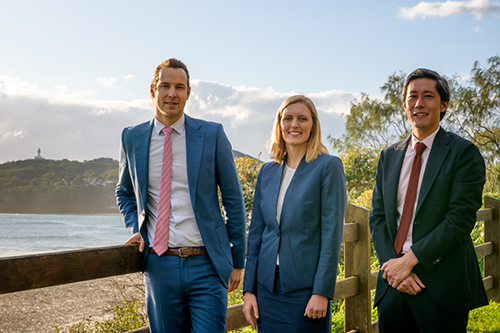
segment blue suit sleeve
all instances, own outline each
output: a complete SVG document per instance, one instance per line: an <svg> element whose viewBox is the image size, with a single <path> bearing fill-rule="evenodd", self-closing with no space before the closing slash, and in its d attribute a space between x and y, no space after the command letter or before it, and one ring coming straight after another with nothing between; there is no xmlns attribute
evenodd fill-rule
<svg viewBox="0 0 500 333"><path fill-rule="evenodd" d="M246 216L241 184L240 184L233 157L231 146L223 130L222 125L219 124L217 141L216 164L216 172L217 182L221 192L222 202L226 215L226 224L229 240L233 244L231 248L234 268L243 268L245 261L246 239Z"/></svg>
<svg viewBox="0 0 500 333"><path fill-rule="evenodd" d="M138 228L137 203L129 168L129 157L126 148L125 138L127 129L124 129L121 137L119 159L119 180L117 184L115 193L118 207L128 232L131 235L139 231Z"/></svg>
<svg viewBox="0 0 500 333"><path fill-rule="evenodd" d="M335 283L331 282L336 280L342 240L344 216L347 203L347 196L345 176L341 160L337 157L333 157L323 170L321 194L321 250L313 286L313 293L325 296L332 299L335 291Z"/></svg>
<svg viewBox="0 0 500 333"><path fill-rule="evenodd" d="M262 240L262 235L264 228L264 223L260 207L261 205L261 175L264 171L264 166L259 173L254 194L254 198L251 222L249 230L248 241L247 257L245 269L245 273L243 287L243 292L249 292L255 294L256 292L257 270L261 244Z"/></svg>

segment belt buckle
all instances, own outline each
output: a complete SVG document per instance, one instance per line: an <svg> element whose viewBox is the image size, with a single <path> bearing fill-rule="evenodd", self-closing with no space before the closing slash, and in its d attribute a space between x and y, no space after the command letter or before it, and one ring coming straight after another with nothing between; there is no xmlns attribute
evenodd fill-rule
<svg viewBox="0 0 500 333"><path fill-rule="evenodd" d="M178 251L178 256L182 258L188 257L192 255L190 250L189 248L179 248ZM187 250L186 252L188 253L184 254L183 255L182 250Z"/></svg>

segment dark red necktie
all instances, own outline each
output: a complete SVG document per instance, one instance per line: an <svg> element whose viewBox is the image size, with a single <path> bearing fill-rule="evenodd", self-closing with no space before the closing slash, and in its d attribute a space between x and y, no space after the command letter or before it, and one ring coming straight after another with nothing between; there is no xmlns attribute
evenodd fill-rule
<svg viewBox="0 0 500 333"><path fill-rule="evenodd" d="M416 154L413 161L410 177L406 194L405 199L403 210L399 227L397 233L394 245L397 254L399 255L401 251L408 232L413 212L417 189L419 181L421 166L422 158L422 154L427 147L424 143L418 142L415 146Z"/></svg>

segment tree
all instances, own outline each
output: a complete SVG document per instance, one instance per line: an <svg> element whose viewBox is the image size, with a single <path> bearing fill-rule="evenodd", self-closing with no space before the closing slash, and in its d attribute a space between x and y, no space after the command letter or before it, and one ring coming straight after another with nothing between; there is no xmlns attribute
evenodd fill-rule
<svg viewBox="0 0 500 333"><path fill-rule="evenodd" d="M497 55L487 60L489 67L485 68L481 67L480 63L476 61L471 72L471 79L462 84L454 83L454 90L450 107L452 111L447 118L447 124L457 132L470 140L480 148L482 154L485 159L488 173L487 189L493 192L500 188L499 179L500 145L500 56Z"/></svg>
<svg viewBox="0 0 500 333"><path fill-rule="evenodd" d="M239 179L241 184L244 200L247 217L247 225L249 225L251 218L251 214L253 206L253 202L255 189L258 174L263 163L258 160L249 157L237 157L234 159Z"/></svg>
<svg viewBox="0 0 500 333"><path fill-rule="evenodd" d="M58 181L59 180L54 172L49 172L42 175L41 180L41 185L44 186L48 186Z"/></svg>
<svg viewBox="0 0 500 333"><path fill-rule="evenodd" d="M353 202L366 191L373 188L375 181L375 176L378 159L378 155L372 150L364 148L359 148L357 149L352 149L341 155L341 157L344 167L349 202ZM368 206L364 205L362 206L366 207Z"/></svg>
<svg viewBox="0 0 500 333"><path fill-rule="evenodd" d="M477 60L472 67L470 80L464 80L457 76L448 79L452 92L450 105L442 124L443 128L450 130L468 139L478 146L485 160L487 168L487 182L484 190L498 192L500 188L500 55L488 59L489 68L483 68ZM339 138L327 137L333 147L344 157L356 150L361 153L363 149L377 154L382 149L410 135L411 131L411 125L406 116L401 99L404 83L407 75L400 71L391 75L381 89L384 94L383 99L371 98L365 94L351 102L350 114L346 115L345 133Z"/></svg>
<svg viewBox="0 0 500 333"><path fill-rule="evenodd" d="M334 149L341 153L346 153L353 150L364 149L375 151L379 151L390 144L398 141L411 133L411 125L407 119L406 114L401 101L401 96L406 76L405 72L396 72L389 77L387 82L381 88L382 92L385 93L383 100L376 98L370 98L367 94L362 93L360 98L352 101L349 115L344 115L346 119L345 132L340 138L333 138L330 134L328 138Z"/></svg>

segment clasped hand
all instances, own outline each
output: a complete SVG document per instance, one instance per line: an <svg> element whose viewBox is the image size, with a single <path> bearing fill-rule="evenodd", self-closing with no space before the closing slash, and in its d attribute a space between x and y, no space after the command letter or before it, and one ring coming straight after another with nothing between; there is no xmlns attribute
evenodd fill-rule
<svg viewBox="0 0 500 333"><path fill-rule="evenodd" d="M402 292L414 295L422 291L425 286L418 276L412 271L413 267L418 263L418 259L415 256L412 251L410 251L400 258L391 259L384 263L381 268L383 272L383 278L388 281L390 286Z"/></svg>

